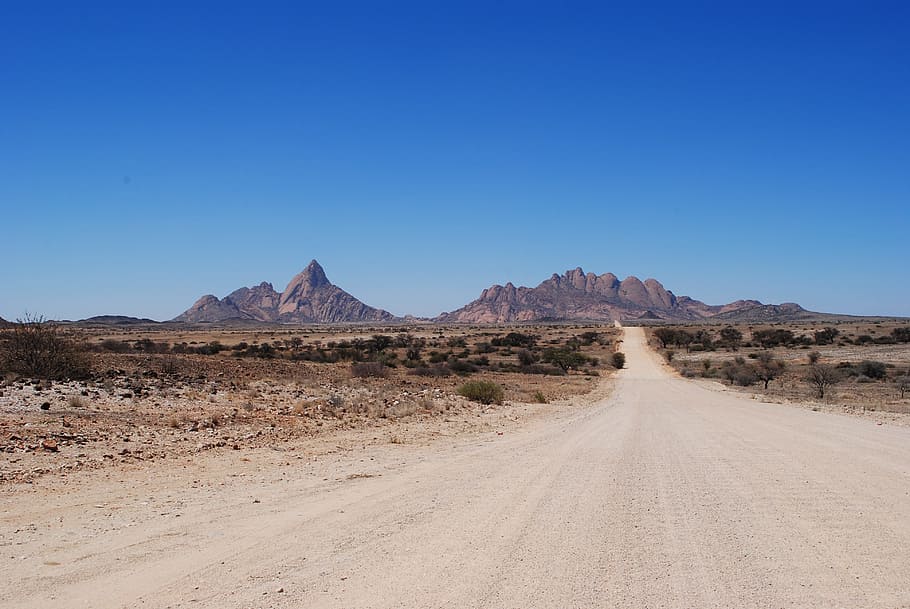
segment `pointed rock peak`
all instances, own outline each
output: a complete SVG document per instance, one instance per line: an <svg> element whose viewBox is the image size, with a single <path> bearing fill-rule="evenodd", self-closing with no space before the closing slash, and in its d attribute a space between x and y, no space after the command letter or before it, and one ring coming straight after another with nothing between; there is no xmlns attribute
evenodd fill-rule
<svg viewBox="0 0 910 609"><path fill-rule="evenodd" d="M314 287L323 285L327 285L330 283L321 265L314 259L313 259L303 271L298 276L302 282Z"/></svg>

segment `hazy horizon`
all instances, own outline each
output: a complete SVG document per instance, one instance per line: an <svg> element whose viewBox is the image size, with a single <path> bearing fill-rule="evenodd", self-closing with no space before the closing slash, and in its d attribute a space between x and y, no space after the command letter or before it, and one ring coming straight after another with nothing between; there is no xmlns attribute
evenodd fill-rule
<svg viewBox="0 0 910 609"><path fill-rule="evenodd" d="M910 185L910 7L901 3L765 3L754 7L657 3L642 7L575 4L543 7L521 3L265 5L245 8L202 3L145 7L103 3L0 7L0 49L8 59L0 105L0 201L3 223L0 317L12 320L29 313L74 320L107 313L170 320L208 292L219 297L266 280L279 290L314 257L332 282L367 304L401 315L429 317L459 308L493 284L537 285L551 275L573 269L659 280L668 290L713 304L753 298L766 303L796 302L812 311L862 315L910 316L907 274Z"/></svg>

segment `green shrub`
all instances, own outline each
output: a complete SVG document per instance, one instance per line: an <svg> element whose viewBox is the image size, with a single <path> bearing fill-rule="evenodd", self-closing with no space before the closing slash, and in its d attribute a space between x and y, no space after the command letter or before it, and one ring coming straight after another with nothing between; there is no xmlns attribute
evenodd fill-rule
<svg viewBox="0 0 910 609"><path fill-rule="evenodd" d="M859 373L871 379L880 380L885 378L887 374L886 366L883 362L864 360L857 366Z"/></svg>
<svg viewBox="0 0 910 609"><path fill-rule="evenodd" d="M479 380L466 382L457 389L458 394L470 400L485 404L501 404L504 397L504 392L501 386L491 381Z"/></svg>
<svg viewBox="0 0 910 609"><path fill-rule="evenodd" d="M563 348L564 349L548 349L544 351L542 361L556 365L564 371L571 369L577 369L585 365L589 361L586 356L578 352Z"/></svg>
<svg viewBox="0 0 910 609"><path fill-rule="evenodd" d="M623 352L615 352L612 356L611 362L614 368L618 369L622 369L624 367L626 359Z"/></svg>
<svg viewBox="0 0 910 609"><path fill-rule="evenodd" d="M494 338L491 342L493 346L533 348L538 338L536 335L519 333L515 332L509 332L506 336Z"/></svg>

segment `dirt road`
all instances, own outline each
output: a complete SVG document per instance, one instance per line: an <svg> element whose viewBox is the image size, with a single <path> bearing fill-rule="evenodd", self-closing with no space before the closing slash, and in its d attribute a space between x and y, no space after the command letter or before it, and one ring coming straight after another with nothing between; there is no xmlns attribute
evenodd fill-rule
<svg viewBox="0 0 910 609"><path fill-rule="evenodd" d="M592 406L553 416L499 435L442 440L427 447L389 445L313 461L277 454L211 457L198 463L74 479L63 493L42 488L0 496L0 607L205 607L209 608L297 607L513 607L776 607L910 607L910 429L754 401L670 377L646 346L640 329L626 329L627 369L621 372L611 398Z"/></svg>

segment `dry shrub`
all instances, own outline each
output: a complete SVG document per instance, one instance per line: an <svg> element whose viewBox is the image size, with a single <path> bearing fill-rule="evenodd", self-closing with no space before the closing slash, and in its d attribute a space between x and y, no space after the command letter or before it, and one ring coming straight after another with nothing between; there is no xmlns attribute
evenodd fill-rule
<svg viewBox="0 0 910 609"><path fill-rule="evenodd" d="M0 333L0 368L29 377L54 380L83 379L89 377L90 371L87 359L81 349L81 345L65 334L59 326L47 321L42 317L26 315L25 319L20 320L9 329Z"/></svg>
<svg viewBox="0 0 910 609"><path fill-rule="evenodd" d="M387 366L380 362L358 362L351 365L351 376L355 378L365 378L370 377L385 378L389 376L389 370Z"/></svg>
<svg viewBox="0 0 910 609"><path fill-rule="evenodd" d="M403 402L388 408L387 413L387 417L391 419L396 419L401 418L415 414L417 412L418 408L417 404L410 402Z"/></svg>
<svg viewBox="0 0 910 609"><path fill-rule="evenodd" d="M479 380L475 381L469 381L460 386L457 391L458 394L470 400L484 404L501 404L504 398L504 391L501 386L491 381Z"/></svg>
<svg viewBox="0 0 910 609"><path fill-rule="evenodd" d="M74 409L84 409L88 408L88 401L82 397L78 395L72 395L68 397L68 404L69 408Z"/></svg>

